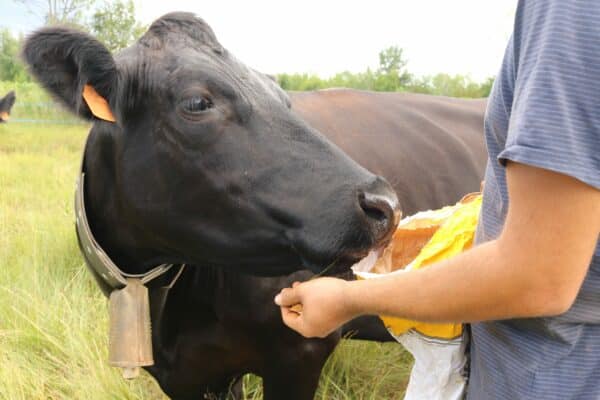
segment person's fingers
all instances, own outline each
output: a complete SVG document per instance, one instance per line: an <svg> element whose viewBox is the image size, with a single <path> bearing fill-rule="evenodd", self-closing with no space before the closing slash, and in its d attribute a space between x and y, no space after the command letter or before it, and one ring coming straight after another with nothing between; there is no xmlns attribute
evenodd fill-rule
<svg viewBox="0 0 600 400"><path fill-rule="evenodd" d="M293 311L286 307L281 307L281 313L283 321L286 325L297 332L302 333L302 323L303 323L301 315Z"/></svg>
<svg viewBox="0 0 600 400"><path fill-rule="evenodd" d="M296 288L299 284L300 286L300 282L299 281L295 281L294 283L293 281L292 288Z"/></svg>
<svg viewBox="0 0 600 400"><path fill-rule="evenodd" d="M275 303L282 307L288 307L300 303L301 299L298 293L298 291L292 288L284 288L275 298Z"/></svg>

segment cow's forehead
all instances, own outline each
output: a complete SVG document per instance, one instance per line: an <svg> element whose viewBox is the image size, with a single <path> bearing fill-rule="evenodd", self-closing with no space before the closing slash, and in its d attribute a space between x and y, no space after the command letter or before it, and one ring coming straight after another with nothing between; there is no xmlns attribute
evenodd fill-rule
<svg viewBox="0 0 600 400"><path fill-rule="evenodd" d="M117 57L117 62L128 77L157 78L157 73L163 80L165 73L170 74L174 70L186 66L203 65L210 69L212 65L219 64L223 66L228 64L228 54L218 41L210 26L202 19L191 13L178 12L165 15L153 22L146 33L132 46L121 52ZM155 76L149 76L151 72Z"/></svg>
<svg viewBox="0 0 600 400"><path fill-rule="evenodd" d="M182 47L207 47L218 53L225 51L218 41L212 29L204 20L192 13L176 12L167 14L153 22L146 33L140 38L139 43L152 49L157 50L164 50L165 48Z"/></svg>
<svg viewBox="0 0 600 400"><path fill-rule="evenodd" d="M252 97L257 94L261 94L263 99L272 99L290 105L287 95L267 76L250 68L238 60L221 46L209 25L199 17L189 13L170 13L155 21L144 35L135 45L121 53L117 58L117 62L120 66L126 81L135 81L135 93L162 92L166 89L177 90L176 86L189 84L198 79L211 79L215 82L223 82L241 98ZM130 95L136 95L128 90Z"/></svg>
<svg viewBox="0 0 600 400"><path fill-rule="evenodd" d="M122 73L123 83L133 83L141 89L145 88L144 93L153 92L176 91L195 83L222 86L226 86L231 90L242 93L246 91L263 87L267 78L262 74L251 69L228 53L217 54L203 46L180 46L176 48L169 47L156 51L145 48L138 44L117 56L117 63Z"/></svg>

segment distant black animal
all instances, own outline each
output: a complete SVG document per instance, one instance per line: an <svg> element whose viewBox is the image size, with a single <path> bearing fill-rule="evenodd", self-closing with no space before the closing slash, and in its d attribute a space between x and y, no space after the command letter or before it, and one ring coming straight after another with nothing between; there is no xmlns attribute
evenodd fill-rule
<svg viewBox="0 0 600 400"><path fill-rule="evenodd" d="M85 199L90 226L96 238L117 265L131 273L141 273L160 263L189 263L169 294L163 313L152 318L155 365L147 369L173 399L198 399L204 396L226 396L232 382L234 395L239 395L239 378L250 371L263 377L265 399L311 399L314 395L322 366L340 338L338 331L323 339L305 339L283 325L272 296L283 287L332 265L336 271L345 271L371 249L386 244L395 228L401 206L409 213L420 208L436 207L456 201L463 193L477 189L482 175L485 152L481 135L484 103L399 94L389 95L344 90L287 94L266 76L245 66L219 44L211 28L202 20L188 13L171 13L155 21L137 43L113 57L101 43L86 34L63 28L44 28L27 38L23 56L40 82L75 113L94 122L85 148ZM107 100L117 122L95 119L80 94L87 83ZM370 169L391 179L402 203L386 180L365 170L333 144L332 140ZM156 292L172 278L167 275L151 285L151 304L156 307Z"/></svg>
<svg viewBox="0 0 600 400"><path fill-rule="evenodd" d="M14 91L9 91L0 101L0 123L8 122L11 110L16 100L16 96Z"/></svg>

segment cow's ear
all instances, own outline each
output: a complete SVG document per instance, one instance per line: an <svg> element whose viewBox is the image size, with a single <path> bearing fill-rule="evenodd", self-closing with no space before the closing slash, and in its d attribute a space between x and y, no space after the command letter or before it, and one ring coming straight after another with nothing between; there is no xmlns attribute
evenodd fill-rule
<svg viewBox="0 0 600 400"><path fill-rule="evenodd" d="M8 112L12 108L16 100L16 95L14 90L12 90L6 94L3 100L4 102L4 106L8 108Z"/></svg>
<svg viewBox="0 0 600 400"><path fill-rule="evenodd" d="M115 107L118 79L116 63L107 48L96 39L82 32L66 28L54 27L48 27L33 33L26 39L22 54L32 73L51 94L62 102L73 112L87 119L98 118L115 121L111 109ZM89 104L89 97L95 104ZM95 109L103 109L99 114ZM84 99L84 90L86 95Z"/></svg>
<svg viewBox="0 0 600 400"><path fill-rule="evenodd" d="M16 96L14 91L10 91L3 97L5 98L0 99L0 112L6 112L10 114L10 112L15 102L16 98Z"/></svg>

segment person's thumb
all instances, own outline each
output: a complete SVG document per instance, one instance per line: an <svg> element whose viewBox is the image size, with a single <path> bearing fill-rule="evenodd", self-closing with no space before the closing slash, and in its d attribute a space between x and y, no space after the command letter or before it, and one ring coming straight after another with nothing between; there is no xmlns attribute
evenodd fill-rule
<svg viewBox="0 0 600 400"><path fill-rule="evenodd" d="M282 307L288 307L292 306L301 302L301 298L300 298L297 287L293 288L284 288L275 298L275 303Z"/></svg>

